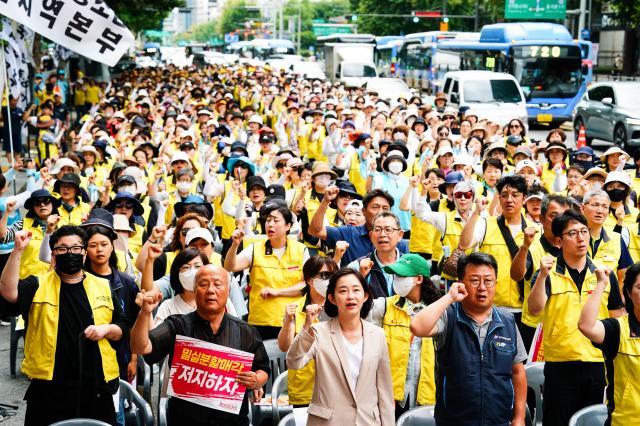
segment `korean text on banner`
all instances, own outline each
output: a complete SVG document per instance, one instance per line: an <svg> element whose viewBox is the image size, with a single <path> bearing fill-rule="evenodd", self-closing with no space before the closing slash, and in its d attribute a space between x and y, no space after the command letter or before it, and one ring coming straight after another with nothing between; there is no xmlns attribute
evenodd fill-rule
<svg viewBox="0 0 640 426"><path fill-rule="evenodd" d="M175 343L167 394L206 407L235 414L240 412L246 388L235 381L238 372L250 371L254 356L253 354L187 337L178 335Z"/></svg>
<svg viewBox="0 0 640 426"><path fill-rule="evenodd" d="M123 55L134 43L134 36L103 0L0 0L0 14L18 22L47 38L86 57L111 66L115 65Z"/></svg>

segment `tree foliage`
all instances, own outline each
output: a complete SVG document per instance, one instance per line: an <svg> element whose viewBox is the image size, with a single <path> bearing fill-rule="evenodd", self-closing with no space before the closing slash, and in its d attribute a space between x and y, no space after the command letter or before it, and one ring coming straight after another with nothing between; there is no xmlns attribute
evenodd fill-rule
<svg viewBox="0 0 640 426"><path fill-rule="evenodd" d="M174 7L184 7L184 0L155 0L151 1L137 0L107 0L107 4L113 9L116 14L131 31L136 34L143 30L154 29L159 29L162 25L162 21L170 12Z"/></svg>
<svg viewBox="0 0 640 426"><path fill-rule="evenodd" d="M640 25L640 3L636 0L610 0L609 5L617 12L615 17L619 25L629 28L638 28Z"/></svg>
<svg viewBox="0 0 640 426"><path fill-rule="evenodd" d="M245 0L230 0L225 2L218 24L217 30L219 34L225 34L244 27L244 23L249 20L260 18L255 12L247 9Z"/></svg>

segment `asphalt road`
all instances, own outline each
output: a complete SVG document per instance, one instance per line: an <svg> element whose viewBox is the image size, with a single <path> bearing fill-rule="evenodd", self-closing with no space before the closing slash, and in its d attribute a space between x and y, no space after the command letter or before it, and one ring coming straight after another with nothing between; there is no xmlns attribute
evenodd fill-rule
<svg viewBox="0 0 640 426"><path fill-rule="evenodd" d="M548 133L550 129L547 129L543 127L539 127L528 130L527 136L539 140L545 140ZM592 147L597 155L601 155L605 151L612 145L611 143L595 139L592 144ZM573 130L570 130L570 123L566 122L562 127L567 135L566 145L571 148L575 148L575 140Z"/></svg>

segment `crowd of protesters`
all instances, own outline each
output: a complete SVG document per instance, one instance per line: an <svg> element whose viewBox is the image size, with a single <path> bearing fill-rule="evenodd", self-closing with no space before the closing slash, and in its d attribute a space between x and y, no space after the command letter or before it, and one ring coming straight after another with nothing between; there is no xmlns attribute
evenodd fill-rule
<svg viewBox="0 0 640 426"><path fill-rule="evenodd" d="M525 425L527 397L525 366L542 324L544 357L543 424L564 426L581 407L607 402L611 425L630 425L640 417L640 340L640 229L639 225L640 159L614 146L598 158L590 147L571 150L561 129L550 129L545 140L534 141L519 118L502 123L469 109L453 109L439 92L431 105L418 96L382 99L373 91L303 77L271 67L235 64L182 69L171 66L130 71L106 84L83 78L66 81L64 70L36 80L34 105L22 112L14 98L3 109L14 127L2 126L3 149L15 164L0 179L2 190L21 173L27 174L25 192L0 198L1 315L21 316L27 326L22 370L28 378L26 425L46 425L62 419L86 417L123 425L122 406L112 402L120 380L134 380L139 355L150 365L171 357L178 334L254 353L252 369L236 378L248 391L238 416L171 397L168 424L247 425L250 402L259 400L271 371L263 340L274 339L287 354L289 403L307 409L309 425L392 425L401 414L419 405L434 405L437 425ZM36 157L24 151L20 128L25 123L35 134Z"/></svg>

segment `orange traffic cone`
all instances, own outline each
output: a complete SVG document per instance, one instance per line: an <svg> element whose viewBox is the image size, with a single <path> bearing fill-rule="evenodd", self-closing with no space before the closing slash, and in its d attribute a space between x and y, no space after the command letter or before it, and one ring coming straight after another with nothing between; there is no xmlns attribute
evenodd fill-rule
<svg viewBox="0 0 640 426"><path fill-rule="evenodd" d="M584 125L581 125L579 129L578 138L576 144L576 146L578 149L582 147L586 147L587 146L586 139L586 133Z"/></svg>

